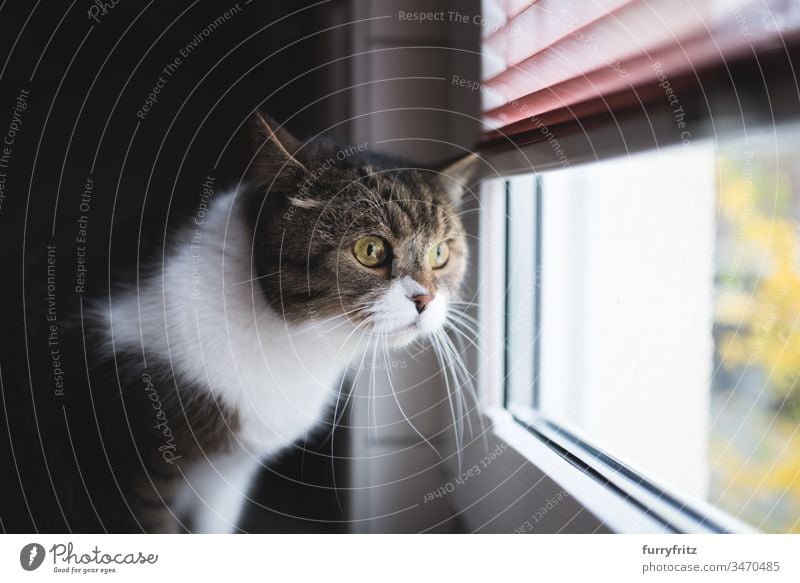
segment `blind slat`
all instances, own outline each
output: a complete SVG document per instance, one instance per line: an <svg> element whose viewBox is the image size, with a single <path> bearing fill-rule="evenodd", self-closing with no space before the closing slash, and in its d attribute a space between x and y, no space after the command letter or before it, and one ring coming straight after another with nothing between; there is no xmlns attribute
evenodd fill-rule
<svg viewBox="0 0 800 583"><path fill-rule="evenodd" d="M633 90L644 85L657 86L660 74L675 77L692 73L699 68L717 65L724 67L726 60L752 54L755 48L781 45L783 37L794 37L800 30L800 3L789 0L714 0L608 0L602 3L540 1L523 12L509 23L525 23L525 35L536 36L536 41L526 43L518 28L508 27L485 41L486 61L495 60L494 66L484 70L483 109L488 131L500 131L507 136L526 131L541 123L542 116L557 119L575 118L578 104L606 99L616 93ZM576 28L564 28L565 18L561 9L576 17L570 21ZM582 113L592 108L582 107Z"/></svg>
<svg viewBox="0 0 800 583"><path fill-rule="evenodd" d="M576 0L540 0L512 18L502 27L484 41L484 48L490 50L502 60L501 66L504 71L547 48L594 21L613 12L618 9L637 0L598 0L591 2ZM484 81L491 77L484 72Z"/></svg>

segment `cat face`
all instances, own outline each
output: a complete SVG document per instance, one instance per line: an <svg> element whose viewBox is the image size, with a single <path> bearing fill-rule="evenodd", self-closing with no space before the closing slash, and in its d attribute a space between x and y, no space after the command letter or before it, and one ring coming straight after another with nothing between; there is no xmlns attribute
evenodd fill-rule
<svg viewBox="0 0 800 583"><path fill-rule="evenodd" d="M456 299L466 269L467 247L463 226L458 214L458 201L471 161L464 161L441 173L414 168L395 161L349 155L329 144L319 143L303 146L285 132L273 131L270 123L259 119L263 142L255 163L254 183L256 191L252 197L249 215L253 217L255 234L254 257L255 276L269 305L292 324L348 323L364 332L379 336L391 345L400 346L438 330L445 324L450 302Z"/></svg>

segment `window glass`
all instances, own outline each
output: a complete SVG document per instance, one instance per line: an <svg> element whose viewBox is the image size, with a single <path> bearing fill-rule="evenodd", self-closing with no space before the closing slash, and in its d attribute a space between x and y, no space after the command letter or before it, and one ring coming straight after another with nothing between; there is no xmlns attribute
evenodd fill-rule
<svg viewBox="0 0 800 583"><path fill-rule="evenodd" d="M509 214L513 242L514 223L539 224L537 261L509 278L509 314L517 314L540 293L540 322L509 326L509 406L536 405L542 414L675 492L704 500L762 531L800 532L800 236L800 136L796 128L735 142L702 142L540 174L540 219L516 211ZM512 369L515 359L534 361L527 382ZM511 264L530 254L512 246ZM526 332L528 349L518 335Z"/></svg>

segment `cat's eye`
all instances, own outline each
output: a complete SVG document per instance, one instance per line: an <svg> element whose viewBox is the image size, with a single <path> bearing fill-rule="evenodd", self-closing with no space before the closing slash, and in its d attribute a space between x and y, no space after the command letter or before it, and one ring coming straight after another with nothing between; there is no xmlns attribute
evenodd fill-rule
<svg viewBox="0 0 800 583"><path fill-rule="evenodd" d="M434 270L442 267L447 263L450 252L448 242L442 241L432 246L429 251L429 264Z"/></svg>
<svg viewBox="0 0 800 583"><path fill-rule="evenodd" d="M372 235L360 238L356 241L354 247L354 254L357 260L363 265L367 267L378 267L385 261L387 254L387 249L388 245L382 238Z"/></svg>

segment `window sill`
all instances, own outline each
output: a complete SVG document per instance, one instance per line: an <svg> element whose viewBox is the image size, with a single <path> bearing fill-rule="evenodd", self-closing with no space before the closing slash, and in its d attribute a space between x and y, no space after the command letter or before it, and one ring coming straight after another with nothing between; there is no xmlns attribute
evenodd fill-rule
<svg viewBox="0 0 800 583"><path fill-rule="evenodd" d="M622 533L697 533L754 532L751 528L704 503L681 504L676 498L660 489L654 490L643 480L614 468L597 457L593 452L567 440L538 419L533 411L510 411L496 407L486 413L492 424L492 430L499 440L505 443L560 486L612 531Z"/></svg>

